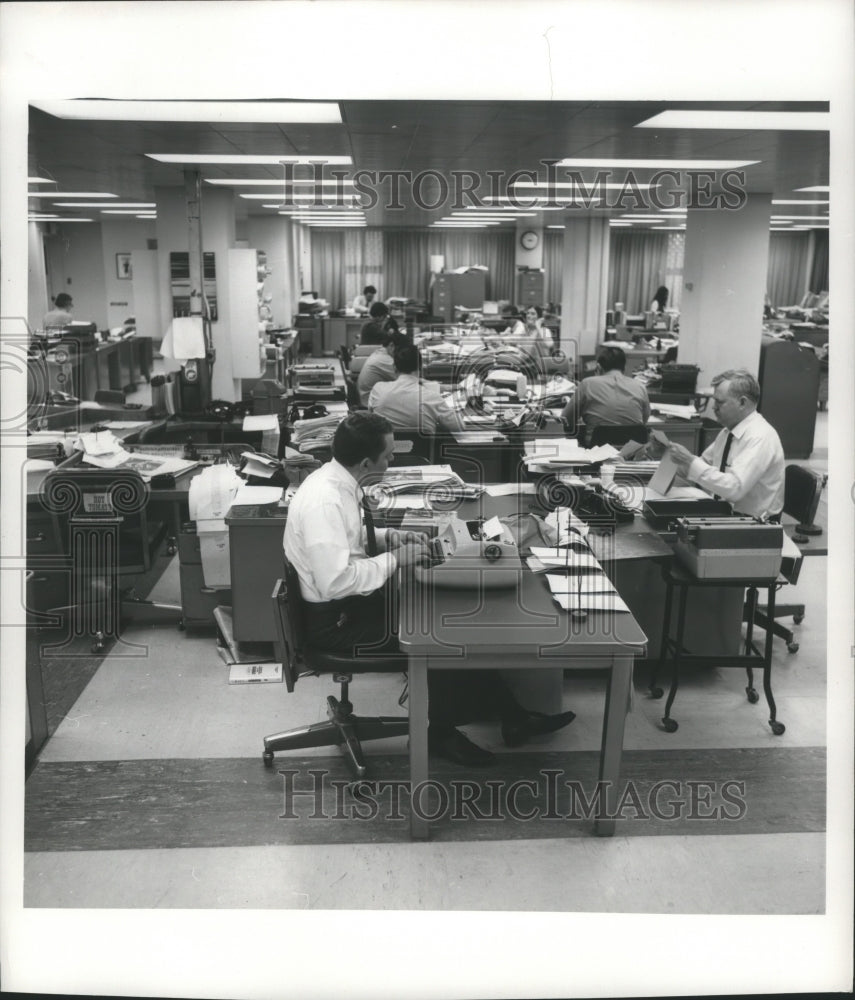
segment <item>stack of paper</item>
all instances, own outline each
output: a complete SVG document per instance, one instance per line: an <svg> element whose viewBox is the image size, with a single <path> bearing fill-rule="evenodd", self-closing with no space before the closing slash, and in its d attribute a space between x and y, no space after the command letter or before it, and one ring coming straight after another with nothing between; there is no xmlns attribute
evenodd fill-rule
<svg viewBox="0 0 855 1000"><path fill-rule="evenodd" d="M528 446L524 460L528 466L549 469L578 465L595 464L618 456L619 452L611 444L588 449L581 447L575 439L567 438L545 438L536 440Z"/></svg>
<svg viewBox="0 0 855 1000"><path fill-rule="evenodd" d="M279 461L268 456L251 452L243 452L241 457L246 460L245 464L241 470L242 474L247 477L253 477L269 479L281 468Z"/></svg>

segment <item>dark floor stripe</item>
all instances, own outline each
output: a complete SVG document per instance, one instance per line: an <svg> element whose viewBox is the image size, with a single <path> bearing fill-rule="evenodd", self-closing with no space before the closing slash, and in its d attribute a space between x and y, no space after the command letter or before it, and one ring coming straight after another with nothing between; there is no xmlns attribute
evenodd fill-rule
<svg viewBox="0 0 855 1000"><path fill-rule="evenodd" d="M242 758L120 761L39 764L26 784L25 850L30 851L105 850L385 842L406 842L409 835L408 759L402 755L371 758L371 778L379 785L373 798L354 796L342 757L278 757L274 770L265 769L260 760ZM825 830L826 754L823 748L766 748L758 749L671 751L629 751L625 752L623 807L616 826L618 835L741 834L816 832ZM430 775L445 788L446 805L433 829L434 840L467 841L589 836L593 827L578 791L594 802L598 752L502 754L498 766L477 775L437 760ZM422 811L431 812L444 802L441 794L423 800ZM325 772L319 787L312 772ZM287 795L288 788L306 794Z"/></svg>

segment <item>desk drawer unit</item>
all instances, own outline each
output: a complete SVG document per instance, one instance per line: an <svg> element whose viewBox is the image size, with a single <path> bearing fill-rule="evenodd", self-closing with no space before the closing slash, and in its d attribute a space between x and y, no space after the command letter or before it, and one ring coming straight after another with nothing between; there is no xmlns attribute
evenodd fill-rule
<svg viewBox="0 0 855 1000"><path fill-rule="evenodd" d="M233 636L239 642L274 642L276 638L271 598L275 582L284 572L282 543L286 517L284 510L271 514L262 507L237 507L232 509L226 519L229 530L230 564L232 592Z"/></svg>

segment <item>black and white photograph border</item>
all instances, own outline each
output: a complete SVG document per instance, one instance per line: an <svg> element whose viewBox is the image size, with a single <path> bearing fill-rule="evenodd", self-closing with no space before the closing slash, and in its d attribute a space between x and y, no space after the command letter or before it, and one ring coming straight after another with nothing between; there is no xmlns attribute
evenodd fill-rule
<svg viewBox="0 0 855 1000"><path fill-rule="evenodd" d="M0 170L0 347L3 351L0 591L0 787L2 791L0 881L0 966L5 991L137 996L306 997L650 996L851 991L852 980L853 654L854 364L852 337L841 336L829 374L827 515L828 555L808 579L827 590L825 746L795 747L826 752L825 823L818 833L747 835L742 855L719 838L653 836L492 839L410 843L408 831L377 844L279 844L226 850L228 870L218 870L217 848L179 847L144 851L100 850L96 839L25 853L25 622L21 580L26 561L21 415L27 412L26 364L20 362L29 314L27 190L29 108L32 102L87 97L147 100L575 101L828 102L831 138L828 185L834 191L829 238L830 314L835 330L853 330L853 183L853 9L849 1L704 3L681 0L508 4L501 2L272 2L245 4L198 2L0 3ZM752 801L735 774L654 774L684 782L660 795L648 780L632 800L651 811L678 801L685 816L715 807L738 825ZM697 895L689 909L671 870L735 887L774 874L766 905L744 911ZM228 787L270 777L261 765L262 721L257 756L243 767L231 747L208 762ZM341 802L335 787L316 801L334 812L328 824L363 823L372 795ZM60 738L50 760L92 770L109 800L111 775L88 756L86 742L66 753ZM782 820L823 796L794 777L776 808ZM63 724L99 727L114 721L95 697L69 710ZM315 792L304 773L282 778L284 823L297 785L307 805ZM503 815L532 805L531 787L508 791L495 808ZM800 879L812 887L811 906L801 910L787 888ZM738 748L773 754L777 748L768 732ZM273 706L288 696L282 685L263 685L255 691ZM192 782L207 762L184 759L181 780ZM526 899L532 872L551 887ZM534 773L544 790L537 807L549 802L550 774ZM238 829L237 796L222 811ZM121 667L156 675L154 660ZM218 812L207 810L197 821L216 828ZM383 808L392 808L396 782L390 778ZM638 905L613 905L615 892ZM151 777L130 767L131 780ZM335 903L344 891L349 910Z"/></svg>

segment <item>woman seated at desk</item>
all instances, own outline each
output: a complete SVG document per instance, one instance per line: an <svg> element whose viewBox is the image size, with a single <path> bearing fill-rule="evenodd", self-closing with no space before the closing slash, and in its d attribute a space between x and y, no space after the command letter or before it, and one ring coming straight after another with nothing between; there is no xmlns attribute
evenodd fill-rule
<svg viewBox="0 0 855 1000"><path fill-rule="evenodd" d="M543 309L538 306L531 306L526 309L522 320L517 319L513 325L502 334L495 338L500 344L512 344L516 346L522 351L535 359L550 355L553 347L552 334L543 324Z"/></svg>

